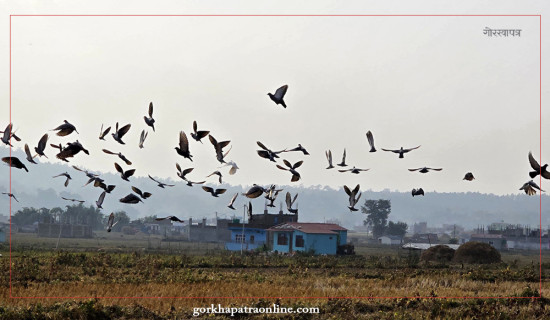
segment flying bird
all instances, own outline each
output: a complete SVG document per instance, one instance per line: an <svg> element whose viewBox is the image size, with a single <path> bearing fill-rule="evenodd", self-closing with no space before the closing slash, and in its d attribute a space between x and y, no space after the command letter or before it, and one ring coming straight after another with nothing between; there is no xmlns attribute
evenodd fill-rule
<svg viewBox="0 0 550 320"><path fill-rule="evenodd" d="M153 104L154 103L150 102L148 110L149 117L145 116L144 117L145 122L148 126L152 127L153 131L155 131L155 129L154 125L155 121L153 118Z"/></svg>
<svg viewBox="0 0 550 320"><path fill-rule="evenodd" d="M329 166L325 169L330 169L334 168L333 164L332 163L332 154L330 150L329 150L325 152L327 160L329 164Z"/></svg>
<svg viewBox="0 0 550 320"><path fill-rule="evenodd" d="M170 184L166 184L159 181L155 179L149 175L148 175L150 179L157 183L160 188L165 188L166 186L171 187L175 186L176 185Z"/></svg>
<svg viewBox="0 0 550 320"><path fill-rule="evenodd" d="M404 158L404 154L416 149L417 149L421 146L420 145L418 146L413 148L405 149L402 146L400 149L394 150L390 149L386 149L382 148L383 151L394 152L392 153L397 153L399 154L399 158Z"/></svg>
<svg viewBox="0 0 550 320"><path fill-rule="evenodd" d="M253 214L252 205L250 201L249 202L247 209L247 214L249 219L249 223L251 219L252 221Z"/></svg>
<svg viewBox="0 0 550 320"><path fill-rule="evenodd" d="M192 161L192 156L190 153L189 149L189 145L187 137L184 131L180 131L179 140L179 147L175 147L176 150L178 154Z"/></svg>
<svg viewBox="0 0 550 320"><path fill-rule="evenodd" d="M238 195L238 193L236 193L231 199L227 207L233 210L235 210L235 207L234 209L233 205Z"/></svg>
<svg viewBox="0 0 550 320"><path fill-rule="evenodd" d="M82 200L79 200L70 198L60 197L63 199L68 201L75 202L83 203L86 201Z"/></svg>
<svg viewBox="0 0 550 320"><path fill-rule="evenodd" d="M148 133L144 131L146 130L142 130L140 137L139 148L144 148L144 142L148 134Z"/></svg>
<svg viewBox="0 0 550 320"><path fill-rule="evenodd" d="M202 143L201 139L205 137L209 134L210 131L198 131L197 128L197 123L195 120L193 123L193 132L191 133L191 137L195 140Z"/></svg>
<svg viewBox="0 0 550 320"><path fill-rule="evenodd" d="M31 155L30 148L29 149L28 144L25 144L24 151L25 149L26 157L27 161L34 164L38 164L34 161L32 154Z"/></svg>
<svg viewBox="0 0 550 320"><path fill-rule="evenodd" d="M132 190L139 195L142 199L146 199L153 195L152 194L148 192L143 192L139 189L137 187L131 186Z"/></svg>
<svg viewBox="0 0 550 320"><path fill-rule="evenodd" d="M297 193L291 201L291 196L290 192L287 192L286 195L286 202L287 210L292 213L297 214L298 212L298 208L294 209L292 209L292 207L298 196L298 194Z"/></svg>
<svg viewBox="0 0 550 320"><path fill-rule="evenodd" d="M130 181L129 180L128 178L132 176L135 172L135 169L124 171L120 165L117 165L119 164L115 162L114 165L115 165L115 169L121 174L121 178L126 181Z"/></svg>
<svg viewBox="0 0 550 320"><path fill-rule="evenodd" d="M3 143L12 147L13 147L10 142L10 140L12 136L12 123L10 123L3 132L3 134L1 140Z"/></svg>
<svg viewBox="0 0 550 320"><path fill-rule="evenodd" d="M276 189L276 187L275 185L271 185L270 188L267 189L266 192L265 198L270 201L270 204L266 205L270 207L275 207L274 202L276 199L278 195L283 189Z"/></svg>
<svg viewBox="0 0 550 320"><path fill-rule="evenodd" d="M354 166L354 167L350 169L340 170L337 171L341 172L348 172L348 171L354 174L358 174L363 171L367 171L371 169L361 169L357 168Z"/></svg>
<svg viewBox="0 0 550 320"><path fill-rule="evenodd" d="M358 194L360 187L359 183L353 190L350 190L345 184L344 186L344 190L349 197L349 204L348 209L351 211L357 211L359 210L355 208L355 206L358 202L361 196L361 193Z"/></svg>
<svg viewBox="0 0 550 320"><path fill-rule="evenodd" d="M109 216L107 224L107 232L111 232L112 228L118 223L120 222L120 218L116 221L118 222L113 221L115 220L115 216L114 213L111 213Z"/></svg>
<svg viewBox="0 0 550 320"><path fill-rule="evenodd" d="M19 169L23 169L28 172L28 170L24 164L16 157L4 157L3 156L2 161L12 167Z"/></svg>
<svg viewBox="0 0 550 320"><path fill-rule="evenodd" d="M246 193L243 193L241 194L249 198L257 198L263 194L265 191L266 193L266 189L258 185L254 184Z"/></svg>
<svg viewBox="0 0 550 320"><path fill-rule="evenodd" d="M216 158L219 162L223 164L225 163L224 159L227 155L231 149L231 148L225 153L223 153L223 148L227 146L230 142L231 141L227 141L217 142L217 140L211 135L209 135L209 139L213 146L214 146L216 154Z"/></svg>
<svg viewBox="0 0 550 320"><path fill-rule="evenodd" d="M294 151L299 151L303 152L304 155L310 155L304 147L300 144L298 144L298 147L288 150L285 151L289 152Z"/></svg>
<svg viewBox="0 0 550 320"><path fill-rule="evenodd" d="M418 188L420 189L412 189L412 197L421 195L424 196L424 192L422 188Z"/></svg>
<svg viewBox="0 0 550 320"><path fill-rule="evenodd" d="M72 143L68 143L66 147L62 148L60 145L59 147L61 151L56 155L57 158L63 161L68 162L67 158L73 157L81 151L82 151L88 155L89 155L89 152L80 144L78 140L76 142Z"/></svg>
<svg viewBox="0 0 550 320"><path fill-rule="evenodd" d="M99 140L100 139L105 141L104 137L108 134L111 128L110 125L104 132L103 129L103 123L100 130Z"/></svg>
<svg viewBox="0 0 550 320"><path fill-rule="evenodd" d="M66 177L66 182L65 180L64 186L67 187L69 183L69 179L70 180L72 179L70 175L66 172L55 176L53 176L53 178L62 176Z"/></svg>
<svg viewBox="0 0 550 320"><path fill-rule="evenodd" d="M336 165L343 167L347 166L346 162L345 164L346 154L346 149L344 149L342 160L342 162Z"/></svg>
<svg viewBox="0 0 550 320"><path fill-rule="evenodd" d="M110 134L113 136L114 140L120 143L121 144L125 144L122 140L123 136L128 132L131 126L131 124L128 124L124 126L119 129L119 126L117 121L115 128L115 133Z"/></svg>
<svg viewBox="0 0 550 320"><path fill-rule="evenodd" d="M283 86L277 89L275 93L275 94L268 93L268 95L272 101L276 103L277 105L281 104L285 109L287 107L283 99L287 91L288 87L288 85L283 85Z"/></svg>
<svg viewBox="0 0 550 320"><path fill-rule="evenodd" d="M294 182L300 180L300 174L295 170L302 165L303 161L299 161L292 165L287 160L283 160L284 164L290 169L287 169L279 165L275 165L278 166L276 167L282 170L289 171L293 174L291 180L291 182Z"/></svg>
<svg viewBox="0 0 550 320"><path fill-rule="evenodd" d="M103 191L96 202L97 207L101 209L103 209L102 204L104 200L106 193L107 192Z"/></svg>
<svg viewBox="0 0 550 320"><path fill-rule="evenodd" d="M194 168L188 168L184 170L182 170L180 165L177 163L176 162L176 167L178 172L177 173L178 177L179 177L184 180L188 180L184 177L188 174L194 170Z"/></svg>
<svg viewBox="0 0 550 320"><path fill-rule="evenodd" d="M531 178L535 178L537 175L541 174L542 177L546 179L550 179L550 172L548 171L547 170L548 164L541 166L539 164L534 158L531 152L530 151L528 155L529 161L531 166L534 171L528 173Z"/></svg>
<svg viewBox="0 0 550 320"><path fill-rule="evenodd" d="M16 201L19 202L15 196L11 193L2 192L2 194L8 195L8 196L12 198Z"/></svg>
<svg viewBox="0 0 550 320"><path fill-rule="evenodd" d="M233 161L228 161L222 166L221 166L217 168L221 168L225 166L230 166L229 173L230 175L234 175L237 171L239 168L235 162Z"/></svg>
<svg viewBox="0 0 550 320"><path fill-rule="evenodd" d="M536 189L542 192L546 192L544 190L540 189L540 187L532 180L531 180L527 182L518 190L524 190L525 193L530 196L533 195L535 195L537 193L535 189Z"/></svg>
<svg viewBox="0 0 550 320"><path fill-rule="evenodd" d="M212 196L217 197L219 197L217 196L226 192L226 189L214 189L210 187L204 186L202 186L202 189L207 192L211 194Z"/></svg>
<svg viewBox="0 0 550 320"><path fill-rule="evenodd" d="M172 221L175 222L185 223L184 221L175 216L166 216L168 217L160 218L155 218L156 221L168 220L167 219Z"/></svg>
<svg viewBox="0 0 550 320"><path fill-rule="evenodd" d="M207 176L207 178L213 175L215 175L219 176L219 183L222 184L222 174L218 171L216 171Z"/></svg>
<svg viewBox="0 0 550 320"><path fill-rule="evenodd" d="M132 165L132 162L125 157L121 152L118 153L110 151L106 149L102 149L103 152L107 154L116 155L128 165Z"/></svg>
<svg viewBox="0 0 550 320"><path fill-rule="evenodd" d="M98 174L94 174L86 170L81 169L76 166L73 165L72 167L76 170L79 171L84 172L87 177L90 178L98 177L99 176Z"/></svg>
<svg viewBox="0 0 550 320"><path fill-rule="evenodd" d="M375 152L377 151L374 145L374 140L372 132L369 130L366 134L367 139L371 148L369 152Z"/></svg>
<svg viewBox="0 0 550 320"><path fill-rule="evenodd" d="M34 148L36 153L40 156L45 156L47 159L47 157L44 153L44 151L47 145L48 138L48 134L47 133L43 135L39 141L38 145Z"/></svg>
<svg viewBox="0 0 550 320"><path fill-rule="evenodd" d="M78 131L77 131L75 126L70 123L66 120L64 120L64 124L62 124L54 129L50 130L53 131L58 131L57 134L59 136L66 136L70 134L74 131L78 134Z"/></svg>
<svg viewBox="0 0 550 320"><path fill-rule="evenodd" d="M138 197L138 196L132 193L131 193L120 199L119 200L121 203L136 204L143 201Z"/></svg>
<svg viewBox="0 0 550 320"><path fill-rule="evenodd" d="M260 157L268 159L273 162L276 162L275 158L279 158L278 154L279 154L288 150L284 149L286 150L277 151L273 151L269 149L263 144L259 141L257 141L257 145L264 150L257 150L257 152Z"/></svg>
<svg viewBox="0 0 550 320"><path fill-rule="evenodd" d="M466 173L463 179L464 180L471 181L475 179L473 173L469 172L467 173Z"/></svg>
<svg viewBox="0 0 550 320"><path fill-rule="evenodd" d="M421 173L427 173L432 170L436 171L440 171L443 169L441 168L435 168L424 167L420 168L412 169L407 169L412 172L413 171L417 171Z"/></svg>

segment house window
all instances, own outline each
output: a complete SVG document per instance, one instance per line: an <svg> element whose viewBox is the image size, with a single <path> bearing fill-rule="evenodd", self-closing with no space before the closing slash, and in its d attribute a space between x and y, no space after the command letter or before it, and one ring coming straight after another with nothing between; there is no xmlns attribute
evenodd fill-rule
<svg viewBox="0 0 550 320"><path fill-rule="evenodd" d="M245 241L245 236L242 234L237 234L236 237L236 239L235 239L237 243L244 243Z"/></svg>
<svg viewBox="0 0 550 320"><path fill-rule="evenodd" d="M304 240L302 235L297 235L296 238L296 247L304 247Z"/></svg>
<svg viewBox="0 0 550 320"><path fill-rule="evenodd" d="M254 242L254 235L251 235L249 240L252 245Z"/></svg>
<svg viewBox="0 0 550 320"><path fill-rule="evenodd" d="M277 245L288 245L288 239L286 234L284 233L280 233L278 234Z"/></svg>

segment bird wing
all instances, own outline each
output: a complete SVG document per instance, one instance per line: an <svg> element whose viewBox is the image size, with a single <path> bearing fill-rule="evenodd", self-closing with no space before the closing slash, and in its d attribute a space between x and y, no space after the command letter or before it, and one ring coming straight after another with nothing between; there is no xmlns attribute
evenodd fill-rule
<svg viewBox="0 0 550 320"><path fill-rule="evenodd" d="M257 141L257 145L261 147L259 148L261 148L267 151L270 151L266 146L259 141Z"/></svg>
<svg viewBox="0 0 550 320"><path fill-rule="evenodd" d="M423 168L419 168L415 169L407 169L410 171L416 171L421 169Z"/></svg>
<svg viewBox="0 0 550 320"><path fill-rule="evenodd" d="M182 171L181 170L181 175L184 176L193 171L195 169L193 168L188 168L186 169Z"/></svg>
<svg viewBox="0 0 550 320"><path fill-rule="evenodd" d="M197 127L197 122L195 121L193 121L193 130L197 135L198 125Z"/></svg>
<svg viewBox="0 0 550 320"><path fill-rule="evenodd" d="M539 164L534 158L531 152L529 152L528 156L531 167L536 171L540 171L541 166Z"/></svg>
<svg viewBox="0 0 550 320"><path fill-rule="evenodd" d="M436 171L440 171L443 169L441 168L428 168L427 169Z"/></svg>
<svg viewBox="0 0 550 320"><path fill-rule="evenodd" d="M303 161L298 161L298 162L293 165L295 166L292 166L293 169L297 169L299 167L303 164Z"/></svg>
<svg viewBox="0 0 550 320"><path fill-rule="evenodd" d="M185 152L190 150L189 149L188 139L184 131L180 131L180 135L179 144L181 150Z"/></svg>
<svg viewBox="0 0 550 320"><path fill-rule="evenodd" d="M10 139L11 135L12 127L12 123L8 124L8 125L4 131L3 136L3 140L8 141Z"/></svg>
<svg viewBox="0 0 550 320"><path fill-rule="evenodd" d="M136 187L132 186L131 189L135 192L142 197L143 197L143 194L141 190Z"/></svg>
<svg viewBox="0 0 550 320"><path fill-rule="evenodd" d="M395 150L380 148L384 151L386 151L395 153L399 153L401 151L399 150Z"/></svg>
<svg viewBox="0 0 550 320"><path fill-rule="evenodd" d="M211 193L213 192L213 188L205 186L202 186L202 189L207 192Z"/></svg>
<svg viewBox="0 0 550 320"><path fill-rule="evenodd" d="M289 170L279 165L276 165L276 167L282 170L288 171Z"/></svg>
<svg viewBox="0 0 550 320"><path fill-rule="evenodd" d="M360 188L360 187L359 183L353 190L352 192L354 195L358 193Z"/></svg>
<svg viewBox="0 0 550 320"><path fill-rule="evenodd" d="M234 203L238 195L238 193L236 193L231 199L229 205L230 206L232 206Z"/></svg>
<svg viewBox="0 0 550 320"><path fill-rule="evenodd" d="M283 86L277 89L274 95L275 98L279 100L283 98L287 91L288 87L288 85L283 85Z"/></svg>
<svg viewBox="0 0 550 320"><path fill-rule="evenodd" d="M270 158L269 156L269 152L264 150L257 150L258 155L263 158L269 159Z"/></svg>
<svg viewBox="0 0 550 320"><path fill-rule="evenodd" d="M109 154L114 155L118 155L118 153L115 153L106 149L102 149L103 152Z"/></svg>
<svg viewBox="0 0 550 320"><path fill-rule="evenodd" d="M330 166L331 164L332 166L332 154L330 150L326 151L326 156Z"/></svg>
<svg viewBox="0 0 550 320"><path fill-rule="evenodd" d="M348 196L351 196L351 190L345 185L343 186L344 190Z"/></svg>
<svg viewBox="0 0 550 320"><path fill-rule="evenodd" d="M24 146L25 152L26 154L28 159L32 159L33 158L29 148L27 143L26 145L25 143L25 148Z"/></svg>
<svg viewBox="0 0 550 320"><path fill-rule="evenodd" d="M294 197L292 201L291 202L291 208L292 206L296 200L298 196L298 192Z"/></svg>
<svg viewBox="0 0 550 320"><path fill-rule="evenodd" d="M124 172L122 168L119 164L115 162L114 164L115 168L117 171L118 172L122 174L124 174Z"/></svg>
<svg viewBox="0 0 550 320"><path fill-rule="evenodd" d="M125 172L124 173L125 176L128 177L132 176L135 172L135 169L130 169L132 170L129 170Z"/></svg>
<svg viewBox="0 0 550 320"><path fill-rule="evenodd" d="M342 163L345 163L346 153L346 149L344 149L342 160Z"/></svg>
<svg viewBox="0 0 550 320"><path fill-rule="evenodd" d="M217 140L211 135L209 135L209 139L213 146L216 148L218 143L217 144Z"/></svg>
<svg viewBox="0 0 550 320"><path fill-rule="evenodd" d="M374 148L374 140L372 132L369 130L366 134L367 139L371 148Z"/></svg>
<svg viewBox="0 0 550 320"><path fill-rule="evenodd" d="M128 124L118 130L117 133L118 137L121 139L129 130L131 126L131 124Z"/></svg>
<svg viewBox="0 0 550 320"><path fill-rule="evenodd" d="M291 194L288 192L287 191L285 200L287 207L287 209L290 209L292 207Z"/></svg>
<svg viewBox="0 0 550 320"><path fill-rule="evenodd" d="M344 172L350 171L354 169L347 169L343 170L339 169L338 171L343 173Z"/></svg>
<svg viewBox="0 0 550 320"><path fill-rule="evenodd" d="M104 190L99 197L97 203L98 206L101 206L104 200L106 193Z"/></svg>
<svg viewBox="0 0 550 320"><path fill-rule="evenodd" d="M38 150L43 151L45 150L47 143L48 139L48 135L47 133L42 136L42 137L39 141L38 146Z"/></svg>
<svg viewBox="0 0 550 320"><path fill-rule="evenodd" d="M283 158L283 162L287 167L292 168L293 168L289 161L288 161L284 159Z"/></svg>
<svg viewBox="0 0 550 320"><path fill-rule="evenodd" d="M226 192L228 190L226 189L216 189L215 192L216 195L222 194Z"/></svg>
<svg viewBox="0 0 550 320"><path fill-rule="evenodd" d="M404 153L409 152L416 149L420 148L420 144L419 146L412 148L407 149L403 149L403 151Z"/></svg>
<svg viewBox="0 0 550 320"><path fill-rule="evenodd" d="M154 103L150 102L148 112L150 118L152 118L153 112L153 104Z"/></svg>
<svg viewBox="0 0 550 320"><path fill-rule="evenodd" d="M149 175L148 176L149 178L159 184L160 184L162 183L158 181Z"/></svg>

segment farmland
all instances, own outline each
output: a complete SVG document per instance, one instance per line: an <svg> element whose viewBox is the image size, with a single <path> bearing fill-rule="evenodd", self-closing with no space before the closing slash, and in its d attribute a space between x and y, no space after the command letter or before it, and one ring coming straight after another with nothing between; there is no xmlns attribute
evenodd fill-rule
<svg viewBox="0 0 550 320"><path fill-rule="evenodd" d="M550 307L544 293L549 288L547 280L550 255L543 254L543 298L491 299L462 299L456 297L528 297L539 296L539 252L502 252L503 263L489 265L425 264L418 261L418 256L405 250L383 247L356 246L357 255L342 257L297 255L292 257L261 254L232 254L222 250L220 245L182 242L167 243L158 238L139 239L104 233L93 239L61 239L58 251L54 251L57 239L45 239L26 234L13 234L11 292L13 297L79 297L83 298L11 299L8 289L1 294L0 319L49 318L84 318L170 319L192 317L192 308L221 304L223 306L268 306L274 303L287 307L320 307L320 315L300 314L294 317L315 319L350 318L456 318L550 318ZM4 288L10 288L9 247L4 245L1 249L1 283ZM356 297L352 299L340 299L335 297ZM160 299L134 297L165 297ZM400 297L387 299L371 297Z"/></svg>

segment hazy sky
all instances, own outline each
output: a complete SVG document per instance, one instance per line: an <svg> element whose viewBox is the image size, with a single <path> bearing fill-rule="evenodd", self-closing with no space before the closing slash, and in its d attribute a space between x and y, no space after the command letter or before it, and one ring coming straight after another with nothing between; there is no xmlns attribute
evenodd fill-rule
<svg viewBox="0 0 550 320"><path fill-rule="evenodd" d="M223 168L224 180L232 184L290 184L290 175L256 154L256 140L275 150L295 147L300 142L312 154L286 153L281 157L293 162L305 160L300 170L303 186L328 185L335 188L360 183L362 189L407 191L417 187L444 192L474 191L499 194L519 193L519 187L529 179L527 154L531 150L539 159L539 17L52 17L12 17L12 121L23 141L14 145L21 149L26 141L33 148L44 133L49 132L53 143L66 143L78 139L90 152L90 157L79 153L70 163L94 170L114 172L115 157L104 154L102 148L124 153L134 164L138 176L176 177L175 163L195 168L189 178L199 181L219 167L212 145L206 138L203 144L189 140L194 163L176 154L179 130L191 133L193 120L219 140L231 140L232 149L227 158L236 162L241 169L232 177ZM402 2L398 9L354 3L347 7L326 2L315 2L316 7L249 2L211 3L209 8L198 2L165 2L153 8L132 0L132 10L99 1L91 7L84 2L52 1L47 4L28 1L4 7L1 58L3 75L0 97L6 107L0 114L1 130L9 123L9 43L8 14L238 14L363 14L498 14L540 14L549 9L544 1L521 3L497 1L498 6L461 2L462 7L442 7L438 1ZM331 149L336 163L346 147L348 165L371 169L359 175L326 170L325 150ZM133 124L122 147L109 136L106 141L97 140L101 124L114 127L115 123ZM152 100L157 131L150 131L143 150L137 147L141 130L148 128L142 120ZM81 133L59 138L49 131L67 119ZM483 28L521 29L521 37L486 37ZM286 109L274 104L266 94L287 83ZM380 148L417 147L402 160ZM550 132L543 129L550 116L549 110L542 105L542 142L550 140ZM370 154L365 132L372 130L378 151ZM444 171L421 174L406 169L422 167L442 167ZM470 183L461 179L469 170L478 178ZM46 153L54 163L56 150L48 146ZM542 159L547 164L550 152L542 145ZM0 147L2 157L10 153L6 147ZM543 103L549 90L542 90ZM543 41L543 53L549 43Z"/></svg>

